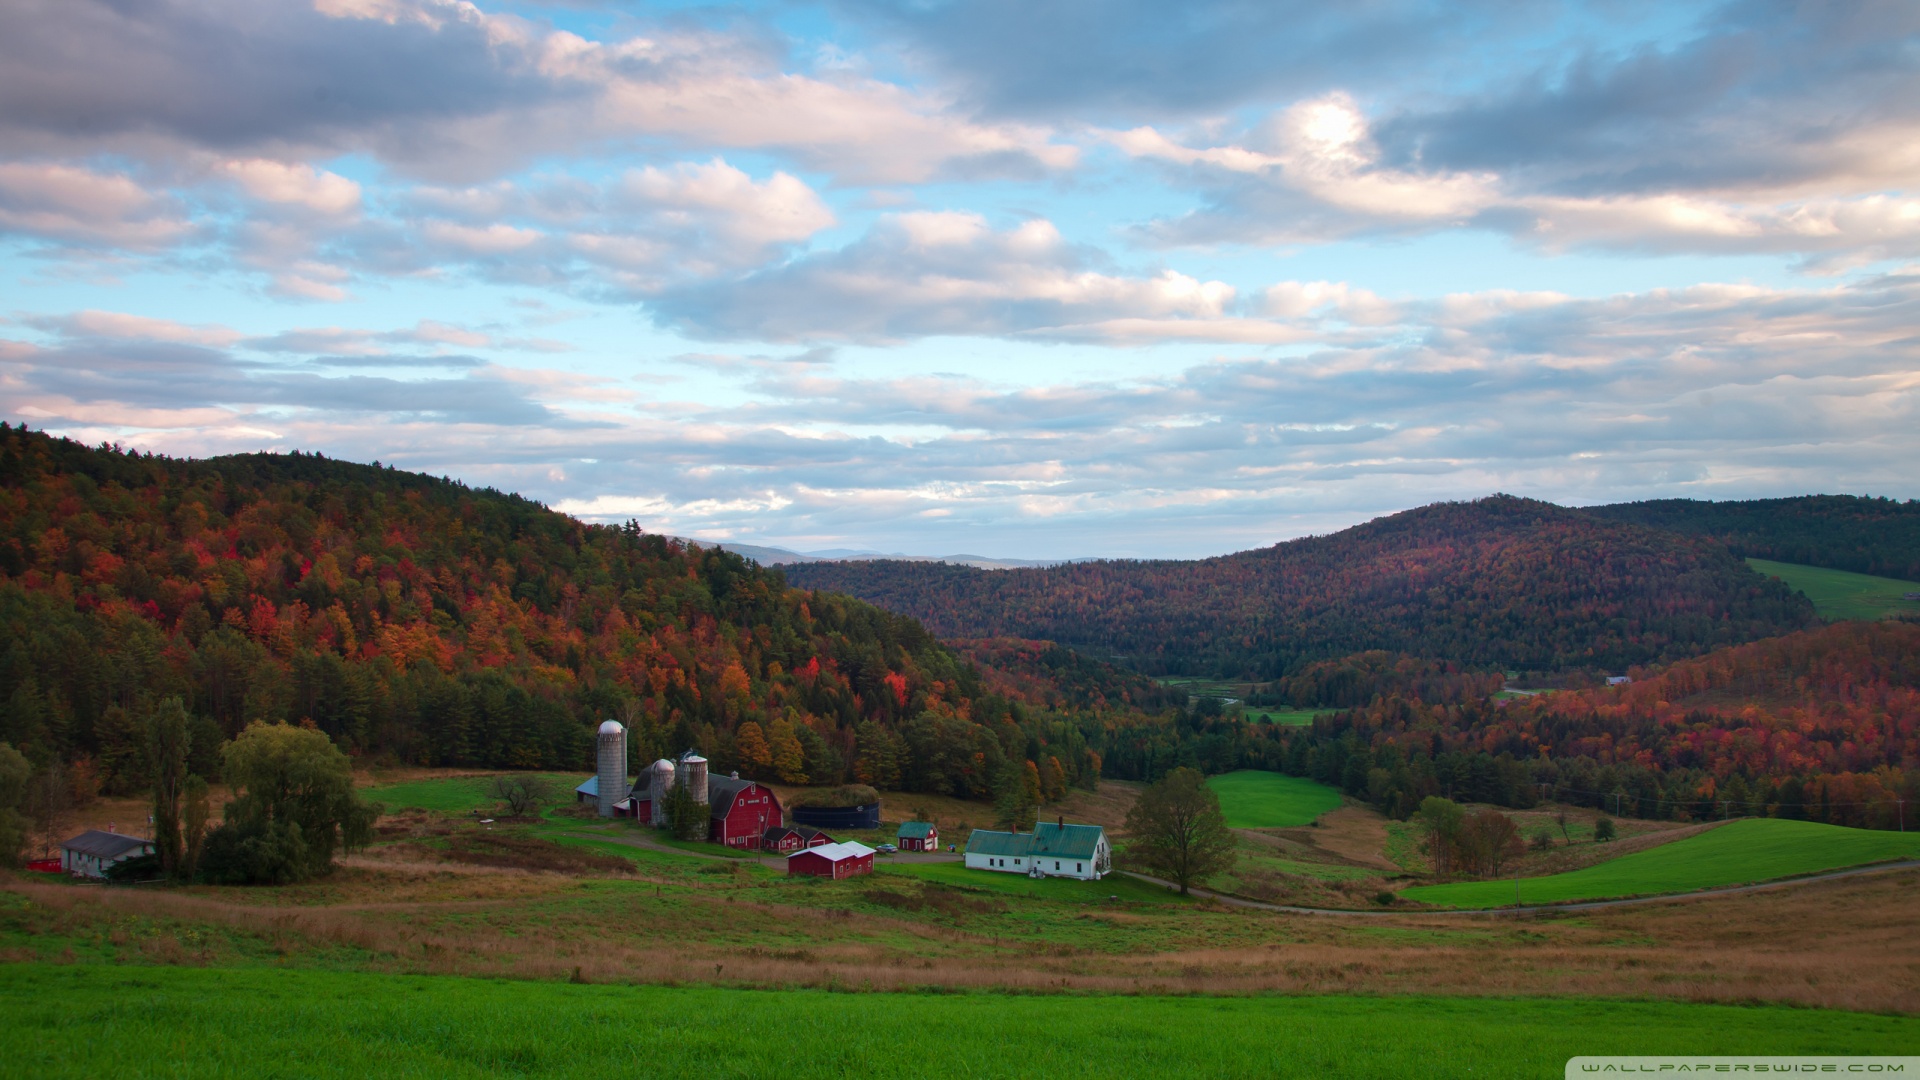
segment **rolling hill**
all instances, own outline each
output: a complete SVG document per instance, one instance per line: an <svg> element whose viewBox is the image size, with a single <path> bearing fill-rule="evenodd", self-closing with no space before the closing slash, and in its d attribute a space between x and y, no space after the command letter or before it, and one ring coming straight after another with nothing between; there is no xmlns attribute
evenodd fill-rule
<svg viewBox="0 0 1920 1080"><path fill-rule="evenodd" d="M179 460L84 445L3 426L0 430L0 737L40 763L59 760L113 790L136 791L146 783L140 716L160 698L179 695L200 719L196 770L215 776L219 741L255 721L313 724L353 755L424 765L575 769L589 760L594 726L611 715L626 720L636 760L691 746L748 777L833 784L855 778L897 788L980 796L1005 762L1031 761L1050 790L1097 776L1099 765L1075 730L1022 709L1020 687L1049 691L1042 671L1028 671L995 694L982 689L977 670L912 620L843 596L803 591L738 556L623 527L590 526L520 497L393 469L296 454Z"/></svg>
<svg viewBox="0 0 1920 1080"><path fill-rule="evenodd" d="M1276 679L1318 661L1379 649L1485 669L1559 670L1572 668L1613 670L1704 653L1710 649L1801 628L1815 618L1810 603L1787 587L1752 570L1717 543L1505 495L1472 502L1434 504L1335 533L1205 560L1109 561L988 572L950 565L885 561L804 564L788 568L789 581L844 592L918 619L945 639L1011 636L1055 641L1151 673Z"/></svg>

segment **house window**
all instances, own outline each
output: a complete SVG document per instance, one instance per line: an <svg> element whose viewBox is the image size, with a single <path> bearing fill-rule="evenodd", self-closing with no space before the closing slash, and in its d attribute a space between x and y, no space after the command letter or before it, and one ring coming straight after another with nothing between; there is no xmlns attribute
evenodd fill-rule
<svg viewBox="0 0 1920 1080"><path fill-rule="evenodd" d="M1076 873L1083 872L1081 863L1077 862L1076 865Z"/></svg>
<svg viewBox="0 0 1920 1080"><path fill-rule="evenodd" d="M1057 859L1055 862L1055 869L1058 870L1060 869L1060 863Z"/></svg>
<svg viewBox="0 0 1920 1080"><path fill-rule="evenodd" d="M1013 864L1017 866L1021 864L1021 859L1015 859Z"/></svg>

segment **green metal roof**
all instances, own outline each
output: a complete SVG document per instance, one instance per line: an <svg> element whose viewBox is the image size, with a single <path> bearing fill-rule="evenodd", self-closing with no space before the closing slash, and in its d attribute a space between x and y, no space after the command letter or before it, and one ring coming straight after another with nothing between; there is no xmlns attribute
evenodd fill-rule
<svg viewBox="0 0 1920 1080"><path fill-rule="evenodd" d="M1094 858L1099 843L1104 835L1103 827L1095 825L1063 825L1052 823L1040 823L1033 834L1016 833L986 830L974 830L969 837L967 853L1000 856L1089 860Z"/></svg>
<svg viewBox="0 0 1920 1080"><path fill-rule="evenodd" d="M909 839L926 840L934 831L933 823L916 821L910 821L900 824L897 834L897 839Z"/></svg>
<svg viewBox="0 0 1920 1080"><path fill-rule="evenodd" d="M966 853L993 856L1023 857L1029 854L1033 838L1027 834L976 829L970 835Z"/></svg>
<svg viewBox="0 0 1920 1080"><path fill-rule="evenodd" d="M1031 854L1035 857L1094 859L1097 846L1104 834L1104 827L1093 825L1041 823L1036 826L1032 839Z"/></svg>

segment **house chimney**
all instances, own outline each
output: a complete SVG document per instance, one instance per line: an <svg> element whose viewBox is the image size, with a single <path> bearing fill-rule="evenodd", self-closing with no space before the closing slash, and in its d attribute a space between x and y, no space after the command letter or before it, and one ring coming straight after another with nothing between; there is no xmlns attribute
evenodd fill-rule
<svg viewBox="0 0 1920 1080"><path fill-rule="evenodd" d="M739 780L739 772L735 770L731 772L731 779L735 780Z"/></svg>
<svg viewBox="0 0 1920 1080"><path fill-rule="evenodd" d="M1064 818L1062 814L1057 817L1057 827L1063 830L1064 828Z"/></svg>

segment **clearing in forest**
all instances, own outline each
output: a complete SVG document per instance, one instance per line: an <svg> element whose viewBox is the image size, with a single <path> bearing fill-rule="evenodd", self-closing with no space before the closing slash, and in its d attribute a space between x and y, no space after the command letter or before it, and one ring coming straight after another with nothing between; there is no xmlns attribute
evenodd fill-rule
<svg viewBox="0 0 1920 1080"><path fill-rule="evenodd" d="M1342 806L1342 796L1337 790L1304 778L1257 770L1241 770L1212 777L1207 782L1219 797L1228 825L1235 828L1281 828L1308 825L1322 814Z"/></svg>
<svg viewBox="0 0 1920 1080"><path fill-rule="evenodd" d="M1776 819L1745 819L1681 840L1577 870L1518 882L1519 901L1525 905L1673 893L1781 879L1883 861L1920 857L1920 834L1854 829L1811 822ZM1516 903L1516 881L1511 879L1418 886L1402 890L1400 896L1430 904L1467 908L1504 906Z"/></svg>
<svg viewBox="0 0 1920 1080"><path fill-rule="evenodd" d="M1778 578L1807 596L1814 604L1817 614L1829 620L1858 619L1875 620L1901 614L1920 614L1920 601L1903 599L1906 593L1920 593L1920 583L1831 569L1750 558L1746 562L1761 573Z"/></svg>

